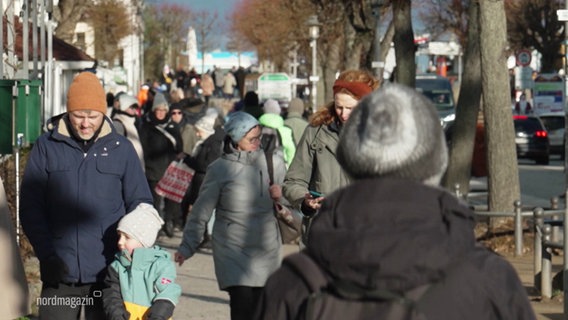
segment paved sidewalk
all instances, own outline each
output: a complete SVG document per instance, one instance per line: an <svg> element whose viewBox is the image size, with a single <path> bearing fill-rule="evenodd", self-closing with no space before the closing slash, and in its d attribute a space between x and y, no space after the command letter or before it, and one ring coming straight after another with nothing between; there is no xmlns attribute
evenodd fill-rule
<svg viewBox="0 0 568 320"><path fill-rule="evenodd" d="M183 292L179 303L175 310L174 319L192 319L225 320L230 319L229 308L229 298L227 293L218 289L213 267L213 262L211 251L201 251L188 260L182 266L177 268L178 274L177 282L182 286ZM533 287L533 257L531 252L521 257L510 255L504 256L517 271L528 293L534 310L539 320L559 320L564 319L563 312L563 303L555 299L548 301L541 301L540 297ZM181 240L178 232L174 238L160 238L158 243L164 247L174 252ZM554 272L561 270L562 262L562 256L553 256ZM297 246L287 245L283 247L284 255L298 251Z"/></svg>
<svg viewBox="0 0 568 320"><path fill-rule="evenodd" d="M561 299L554 298L550 300L543 300L536 289L534 287L534 262L533 253L531 252L519 257L515 257L512 254L504 256L513 266L516 269L519 276L528 293L534 310L537 315L537 319L542 320L558 320L565 319L563 312L564 307ZM552 256L553 270L553 275L562 270L563 256Z"/></svg>
<svg viewBox="0 0 568 320"><path fill-rule="evenodd" d="M224 291L219 290L215 276L212 256L210 250L206 250L197 253L191 258L187 260L181 267L177 266L177 277L176 282L182 286L182 295L174 313L174 319L189 319L226 320L230 319L229 304L229 295ZM164 237L158 239L157 244L169 250L173 254L181 241L181 233L177 232L172 239ZM289 245L283 246L284 254L287 254L297 251L297 246Z"/></svg>

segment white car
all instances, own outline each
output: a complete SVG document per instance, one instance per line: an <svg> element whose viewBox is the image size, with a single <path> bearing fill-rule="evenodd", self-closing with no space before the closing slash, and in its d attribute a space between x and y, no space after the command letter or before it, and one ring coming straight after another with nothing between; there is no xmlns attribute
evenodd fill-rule
<svg viewBox="0 0 568 320"><path fill-rule="evenodd" d="M544 113L539 115L539 116L545 127L548 132L549 141L550 145L550 154L557 154L561 156L561 159L564 159L565 153L564 137L565 127L565 114L562 112L553 112L549 113Z"/></svg>

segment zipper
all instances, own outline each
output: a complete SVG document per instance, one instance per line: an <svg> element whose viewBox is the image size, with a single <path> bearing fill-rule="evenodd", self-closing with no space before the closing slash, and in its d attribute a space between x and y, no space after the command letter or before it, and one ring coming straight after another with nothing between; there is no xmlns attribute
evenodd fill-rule
<svg viewBox="0 0 568 320"><path fill-rule="evenodd" d="M263 182L263 174L262 170L258 171L260 172L260 195L263 196L263 192L264 188L262 187L264 187Z"/></svg>

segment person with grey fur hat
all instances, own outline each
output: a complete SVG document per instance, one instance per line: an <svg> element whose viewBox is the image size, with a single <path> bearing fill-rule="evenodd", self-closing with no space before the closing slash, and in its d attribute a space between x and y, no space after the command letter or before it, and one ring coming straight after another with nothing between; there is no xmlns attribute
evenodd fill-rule
<svg viewBox="0 0 568 320"><path fill-rule="evenodd" d="M292 267L295 261L316 262L316 270L321 270L328 282L323 287L332 287L339 282L346 288L359 288L355 292L383 292L399 298L422 287L428 289L421 295L411 297L417 305L411 310L428 319L535 319L526 291L513 268L508 262L477 243L473 231L475 221L473 212L452 194L438 185L446 169L448 157L444 135L434 106L427 98L413 89L399 84L390 84L363 98L343 128L337 150L338 162L353 179L351 184L330 194L313 220L306 249L285 259L281 267L267 281L255 319L299 319L304 311L307 299L312 293L302 279L313 279L314 275ZM360 314L350 314L348 318L385 318L395 299L370 301ZM322 310L313 310L317 315Z"/></svg>
<svg viewBox="0 0 568 320"><path fill-rule="evenodd" d="M169 319L173 314L174 309L181 295L181 287L175 283L176 273L175 265L168 251L154 245L159 231L164 222L154 207L149 204L141 204L132 211L124 216L118 224L117 230L119 235L118 246L119 251L115 256L115 260L108 266L103 293L103 305L107 319L112 320L135 319Z"/></svg>

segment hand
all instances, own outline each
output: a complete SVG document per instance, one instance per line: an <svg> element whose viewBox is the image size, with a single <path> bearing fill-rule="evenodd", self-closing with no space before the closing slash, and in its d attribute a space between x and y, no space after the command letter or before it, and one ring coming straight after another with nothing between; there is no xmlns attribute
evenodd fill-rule
<svg viewBox="0 0 568 320"><path fill-rule="evenodd" d="M62 259L55 254L40 262L40 273L42 282L50 286L56 286L63 281L64 276L68 273L68 269L66 265Z"/></svg>
<svg viewBox="0 0 568 320"><path fill-rule="evenodd" d="M282 196L282 189L280 185L274 184L269 187L269 191L271 198L275 201L279 201Z"/></svg>
<svg viewBox="0 0 568 320"><path fill-rule="evenodd" d="M304 202L305 205L310 208L314 210L319 210L321 207L321 202L326 198L322 197L320 197L314 198L308 191L305 195Z"/></svg>
<svg viewBox="0 0 568 320"><path fill-rule="evenodd" d="M180 267L183 264L186 259L181 253L177 252L175 252L174 256L174 260Z"/></svg>
<svg viewBox="0 0 568 320"><path fill-rule="evenodd" d="M183 160L186 156L186 154L182 152L181 152L177 154L176 157L176 161L178 161Z"/></svg>

